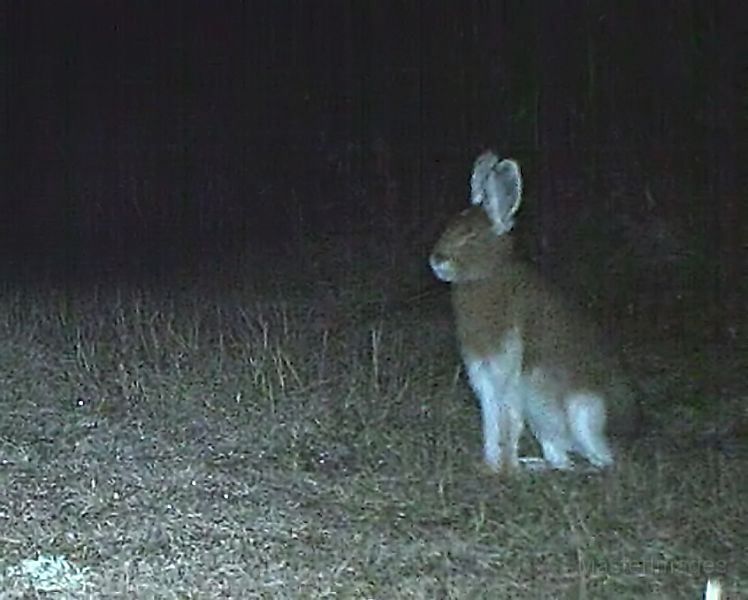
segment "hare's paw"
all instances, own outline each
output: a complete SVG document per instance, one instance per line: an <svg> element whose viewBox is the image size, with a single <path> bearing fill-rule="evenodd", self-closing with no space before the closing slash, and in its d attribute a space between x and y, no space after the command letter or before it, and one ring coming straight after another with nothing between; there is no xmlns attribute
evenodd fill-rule
<svg viewBox="0 0 748 600"><path fill-rule="evenodd" d="M493 460L485 457L482 463L482 470L487 474L494 476L511 476L523 471L522 459L506 460Z"/></svg>
<svg viewBox="0 0 748 600"><path fill-rule="evenodd" d="M535 472L542 471L546 471L551 468L550 464L542 457L520 457L519 462L522 468L527 471Z"/></svg>

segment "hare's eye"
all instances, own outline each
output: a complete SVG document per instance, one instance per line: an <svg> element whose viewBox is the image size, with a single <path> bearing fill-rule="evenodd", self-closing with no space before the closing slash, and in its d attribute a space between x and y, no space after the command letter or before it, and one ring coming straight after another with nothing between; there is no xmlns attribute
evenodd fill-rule
<svg viewBox="0 0 748 600"><path fill-rule="evenodd" d="M473 241L477 236L477 232L471 231L462 236L459 241L459 246L463 246Z"/></svg>

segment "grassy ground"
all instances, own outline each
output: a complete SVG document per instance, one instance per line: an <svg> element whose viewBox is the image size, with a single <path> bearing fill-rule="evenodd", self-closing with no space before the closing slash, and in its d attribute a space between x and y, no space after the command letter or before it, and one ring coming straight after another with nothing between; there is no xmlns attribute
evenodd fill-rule
<svg viewBox="0 0 748 600"><path fill-rule="evenodd" d="M349 284L322 291L309 280L269 285L270 273L253 273L240 285L111 285L5 290L0 306L0 598L699 598L708 576L721 577L729 598L745 597L748 587L746 491L747 458L736 422L746 417L745 350L715 355L684 343L642 345L633 357L660 423L658 432L622 448L617 469L604 474L526 474L504 481L481 470L478 411L456 365L445 287L384 308L376 285ZM48 580L38 571L51 560Z"/></svg>

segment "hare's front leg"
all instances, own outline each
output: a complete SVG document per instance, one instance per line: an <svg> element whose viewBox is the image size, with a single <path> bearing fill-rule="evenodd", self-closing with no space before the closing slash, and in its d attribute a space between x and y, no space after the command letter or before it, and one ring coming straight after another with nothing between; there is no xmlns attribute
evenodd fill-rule
<svg viewBox="0 0 748 600"><path fill-rule="evenodd" d="M483 436L483 448L484 460L492 471L515 470L519 469L518 445L524 426L523 414L518 386L519 378L518 365L513 364L504 357L500 356L486 359L466 359L466 367L471 386L478 397L481 405Z"/></svg>

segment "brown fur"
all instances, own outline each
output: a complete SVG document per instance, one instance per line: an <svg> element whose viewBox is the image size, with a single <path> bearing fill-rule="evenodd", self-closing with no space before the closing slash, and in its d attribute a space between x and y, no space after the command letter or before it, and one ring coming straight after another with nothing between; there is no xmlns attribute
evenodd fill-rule
<svg viewBox="0 0 748 600"><path fill-rule="evenodd" d="M521 372L525 375L536 373L540 375L533 380L546 390L549 402L561 401L568 392L592 392L604 398L609 418L608 431L630 433L638 427L639 417L638 405L616 362L600 350L595 331L581 318L539 277L534 268L517 257L511 232L513 216L521 200L521 181L518 170L516 186L503 185L507 177L502 175L488 185L484 182L495 174L491 169L510 161L499 161L488 152L477 159L473 177L473 200L480 202L454 217L432 252L431 263L437 276L451 283L458 341L464 360L488 359L496 354L506 336L516 332L521 342ZM509 198L502 204L488 201L499 196ZM510 208L512 193L516 194L516 203Z"/></svg>

